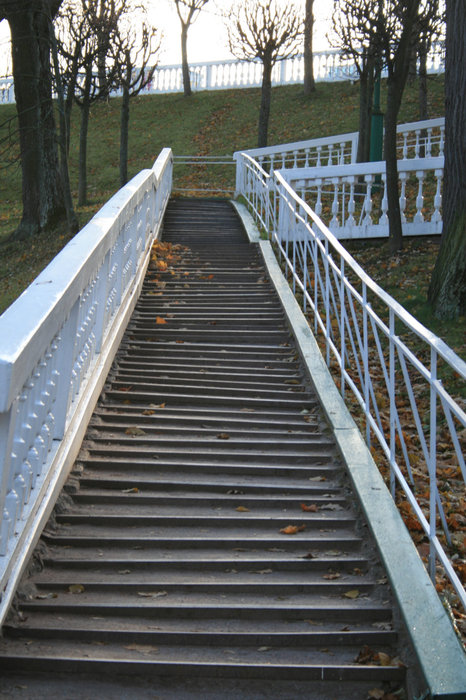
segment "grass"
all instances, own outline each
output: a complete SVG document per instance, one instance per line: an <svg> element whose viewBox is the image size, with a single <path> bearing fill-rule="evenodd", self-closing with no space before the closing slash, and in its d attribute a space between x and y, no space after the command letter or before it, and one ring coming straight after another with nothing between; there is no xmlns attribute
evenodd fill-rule
<svg viewBox="0 0 466 700"><path fill-rule="evenodd" d="M170 146L176 155L224 155L255 146L260 89L238 89L196 93L189 100L180 94L138 97L132 101L131 109L129 173L131 177L143 168L150 167L163 147ZM21 218L21 181L18 160L18 145L15 139L15 105L0 105L0 144L7 138L8 148L0 157L0 313L23 291L70 238L63 224L27 244L9 241L9 237ZM357 130L359 90L357 83L318 83L318 90L311 99L305 98L300 85L274 88L269 131L269 143L282 143L343 133ZM106 103L98 104L92 109L89 130L88 170L89 204L77 212L82 226L118 188L118 168L120 100L116 98ZM400 286L392 269L375 267L376 279L388 292L393 288L399 301L454 347L459 347L458 336L465 327L456 323L439 325L431 317L425 302L425 285L436 255L436 244L432 244L428 255L418 267L419 274L424 275L422 285L417 284L414 269L409 270L410 279L414 274L414 291ZM190 190L200 180L213 179L224 189L233 188L235 169L231 166L216 167L213 174L179 165L176 169L175 185ZM73 195L77 190L79 115L77 109L73 115L70 158L70 172ZM400 123L418 119L417 83L407 86L399 117ZM429 80L429 113L431 117L442 116L444 109L442 76ZM374 249L374 255L366 254L366 261L371 265L371 258L389 258L385 243L367 244L366 250ZM353 251L357 258L363 256L364 247ZM398 273L409 274L401 263ZM382 109L385 101L384 85L382 91Z"/></svg>

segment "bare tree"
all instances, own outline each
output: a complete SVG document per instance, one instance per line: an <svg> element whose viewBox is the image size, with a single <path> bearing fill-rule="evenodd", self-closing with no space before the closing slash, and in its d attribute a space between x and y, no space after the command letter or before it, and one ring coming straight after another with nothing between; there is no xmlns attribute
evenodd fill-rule
<svg viewBox="0 0 466 700"><path fill-rule="evenodd" d="M246 0L238 7L232 9L229 15L227 24L230 52L238 58L244 60L260 60L262 64L262 77L261 100L258 130L258 147L267 146L267 140L271 101L272 71L277 62L298 53L303 33L303 22L301 14L291 3L285 5L277 0Z"/></svg>
<svg viewBox="0 0 466 700"><path fill-rule="evenodd" d="M182 70L184 93L185 96L190 96L192 93L189 68L187 53L187 39L189 29L198 16L200 12L209 0L172 0L175 4L177 12L181 25L181 44L182 66Z"/></svg>
<svg viewBox="0 0 466 700"><path fill-rule="evenodd" d="M309 96L316 90L313 66L313 40L314 18L313 10L314 0L305 0L305 11L304 34L304 95Z"/></svg>
<svg viewBox="0 0 466 700"><path fill-rule="evenodd" d="M397 167L396 134L397 120L403 93L408 75L412 48L417 42L421 29L430 25L438 10L438 0L385 0L385 12L377 14L376 25L381 44L381 54L387 69L387 100L385 122L384 152L386 168L390 250L392 254L402 248L402 229L398 187L398 171Z"/></svg>
<svg viewBox="0 0 466 700"><path fill-rule="evenodd" d="M398 189L398 179L396 137L397 119L413 53L418 43L421 32L428 32L438 14L438 0L365 0L361 2L354 0L344 0L341 5L348 9L347 16L352 21L347 23L347 33L340 33L342 51L353 52L357 51L355 36L360 43L363 56L367 51L367 61L374 62L378 60L385 66L387 74L387 99L385 119L384 155L386 166L390 251L394 253L402 248L402 228Z"/></svg>
<svg viewBox="0 0 466 700"><path fill-rule="evenodd" d="M453 319L466 313L466 173L464 165L466 161L466 143L464 126L466 122L466 55L464 38L466 34L466 8L465 3L457 0L446 0L446 53L445 76L445 129L447 136L445 146L445 170L443 200L443 229L440 249L429 288L429 300L437 317L444 319Z"/></svg>
<svg viewBox="0 0 466 700"><path fill-rule="evenodd" d="M14 83L19 132L22 176L22 193L23 211L21 221L13 236L17 238L28 238L47 228L65 214L63 190L61 182L52 96L50 49L51 45L50 22L57 13L62 0L38 0L32 4L29 0L1 0L0 5L0 18L8 21L11 32Z"/></svg>
<svg viewBox="0 0 466 700"><path fill-rule="evenodd" d="M116 85L122 89L120 133L120 187L128 182L128 145L130 106L130 99L138 95L151 81L156 67L155 59L160 49L160 39L155 28L148 25L144 17L138 22L138 32L128 22L128 16L119 24L112 48L112 55L116 73ZM143 8L138 8L141 13Z"/></svg>
<svg viewBox="0 0 466 700"><path fill-rule="evenodd" d="M59 49L62 59L62 64L68 67L62 74L66 92L65 109L68 128L72 103L77 104L80 110L79 158L78 177L78 206L87 204L87 153L89 120L91 107L93 103L109 95L111 89L115 84L117 69L115 63L111 58L111 48L116 41L118 24L122 17L129 13L132 6L129 0L113 0L109 3L103 3L99 0L68 0L60 15L61 30L60 34L61 38ZM104 46L107 53L103 55Z"/></svg>

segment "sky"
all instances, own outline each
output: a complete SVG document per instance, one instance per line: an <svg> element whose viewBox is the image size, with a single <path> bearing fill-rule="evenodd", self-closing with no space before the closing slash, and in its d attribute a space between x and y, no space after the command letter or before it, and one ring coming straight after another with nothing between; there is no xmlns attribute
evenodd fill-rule
<svg viewBox="0 0 466 700"><path fill-rule="evenodd" d="M230 5L231 0L209 0L198 16L194 24L190 27L188 35L188 59L190 63L223 60L232 57L228 50L226 27L220 13ZM164 37L158 63L162 65L177 64L181 63L180 34L180 24L173 0L148 0L150 22L163 31ZM329 48L325 35L328 28L328 20L331 13L333 3L329 0L314 0L314 14L315 18L314 35L314 51L324 50ZM11 71L9 31L7 22L3 20L0 24L0 76L5 75L9 66ZM304 6L306 0L295 0L296 4ZM278 0L288 4L291 0Z"/></svg>

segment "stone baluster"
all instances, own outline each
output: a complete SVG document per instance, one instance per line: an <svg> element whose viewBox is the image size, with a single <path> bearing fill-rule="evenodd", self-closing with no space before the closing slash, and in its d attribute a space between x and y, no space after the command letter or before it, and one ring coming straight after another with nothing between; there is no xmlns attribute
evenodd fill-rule
<svg viewBox="0 0 466 700"><path fill-rule="evenodd" d="M424 216L422 210L424 202L423 191L423 184L425 176L425 171L416 171L416 176L418 179L418 193L416 199L416 212L413 221L416 223L422 223L424 220Z"/></svg>
<svg viewBox="0 0 466 700"><path fill-rule="evenodd" d="M365 215L363 221L363 226L372 226L371 210L372 212L372 195L371 197L372 190L373 176L370 174L364 176L366 184L366 191L364 201L363 210Z"/></svg>
<svg viewBox="0 0 466 700"><path fill-rule="evenodd" d="M338 217L339 207L339 203L338 199L339 195L339 190L340 178L332 178L332 182L334 189L334 193L332 205L332 218L329 225L330 228L339 228L340 224Z"/></svg>
<svg viewBox="0 0 466 700"><path fill-rule="evenodd" d="M431 221L437 223L442 221L441 209L442 203L442 196L441 191L443 176L443 171L444 170L440 169L435 170L436 184L436 192L434 198L434 211L431 218Z"/></svg>
<svg viewBox="0 0 466 700"><path fill-rule="evenodd" d="M401 185L399 201L400 205L400 209L401 219L402 223L406 223L406 208L407 204L406 191L406 183L408 175L407 172L399 172L399 178Z"/></svg>

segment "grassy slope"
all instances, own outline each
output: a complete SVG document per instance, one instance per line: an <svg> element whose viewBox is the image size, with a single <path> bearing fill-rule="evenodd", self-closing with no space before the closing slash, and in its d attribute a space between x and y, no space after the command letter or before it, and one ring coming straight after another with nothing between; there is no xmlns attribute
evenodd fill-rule
<svg viewBox="0 0 466 700"><path fill-rule="evenodd" d="M257 88L197 93L189 100L178 94L139 97L132 102L129 169L131 177L143 168L150 167L162 148L169 145L177 155L210 154L227 154L256 145L256 129L260 92ZM280 87L273 90L269 143L281 143L357 130L359 86L348 83L321 83L312 99L303 98L301 86ZM64 228L42 236L27 246L6 240L21 216L21 185L16 146L13 139L6 152L12 164L8 165L5 152L0 156L0 311L7 307L69 239ZM89 205L78 212L83 225L118 187L119 117L120 100L114 99L108 103L96 105L91 113L88 162ZM429 111L431 117L443 115L443 82L441 78L432 78L429 83ZM399 122L417 120L417 84L407 87L400 114ZM73 191L77 188L78 111L74 112L70 165ZM206 173L193 174L178 166L177 182L184 187L194 186L194 178L205 179ZM214 175L224 187L231 187L234 180L233 168L226 166ZM0 125L15 115L15 106L3 104L0 108ZM384 247L378 242L376 255L366 255L368 261L385 255ZM434 323L434 330L448 338L448 328ZM423 321L430 323L428 314L420 302L417 307L424 315ZM390 278L380 274L378 281L384 286L389 286ZM425 286L425 279L417 295L422 302ZM0 127L0 138L6 135L9 126ZM451 344L458 348L456 337Z"/></svg>

